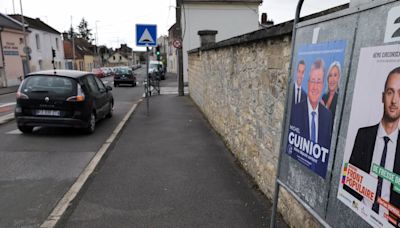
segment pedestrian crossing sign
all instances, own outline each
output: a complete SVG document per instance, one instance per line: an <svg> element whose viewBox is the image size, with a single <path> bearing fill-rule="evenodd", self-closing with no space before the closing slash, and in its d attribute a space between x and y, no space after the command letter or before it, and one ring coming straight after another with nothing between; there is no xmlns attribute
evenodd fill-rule
<svg viewBox="0 0 400 228"><path fill-rule="evenodd" d="M145 46L143 47L157 46L157 25L141 24L136 24L136 46Z"/></svg>

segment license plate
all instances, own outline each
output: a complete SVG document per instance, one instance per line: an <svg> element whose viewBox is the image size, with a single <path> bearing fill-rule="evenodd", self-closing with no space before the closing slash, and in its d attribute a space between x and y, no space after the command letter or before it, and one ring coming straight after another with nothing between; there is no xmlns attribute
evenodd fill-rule
<svg viewBox="0 0 400 228"><path fill-rule="evenodd" d="M60 116L60 110L37 110L36 113L36 115L43 116Z"/></svg>

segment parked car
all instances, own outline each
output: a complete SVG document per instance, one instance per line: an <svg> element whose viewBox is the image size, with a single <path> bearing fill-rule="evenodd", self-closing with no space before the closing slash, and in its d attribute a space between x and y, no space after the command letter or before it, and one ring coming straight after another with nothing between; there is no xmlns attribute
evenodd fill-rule
<svg viewBox="0 0 400 228"><path fill-rule="evenodd" d="M149 66L149 72L150 76L157 76L159 79L164 80L165 78L165 72L163 63L160 61L150 61Z"/></svg>
<svg viewBox="0 0 400 228"><path fill-rule="evenodd" d="M112 76L111 72L112 72L110 68L106 67L101 67L103 68L99 68L104 72L105 77Z"/></svg>
<svg viewBox="0 0 400 228"><path fill-rule="evenodd" d="M136 86L137 82L136 81L136 77L130 67L118 67L115 69L114 80L114 87L116 87L120 85L121 84L129 84L132 86Z"/></svg>
<svg viewBox="0 0 400 228"><path fill-rule="evenodd" d="M106 75L106 74L103 69L99 68L95 68L91 71L95 74L96 77L101 78L105 77Z"/></svg>
<svg viewBox="0 0 400 228"><path fill-rule="evenodd" d="M114 101L110 86L105 86L99 78L95 77L94 73L70 70L50 70L32 73L27 75L20 85L17 93L15 115L18 129L24 133L30 133L35 126L65 127L82 128L88 133L94 133L97 120L112 116Z"/></svg>

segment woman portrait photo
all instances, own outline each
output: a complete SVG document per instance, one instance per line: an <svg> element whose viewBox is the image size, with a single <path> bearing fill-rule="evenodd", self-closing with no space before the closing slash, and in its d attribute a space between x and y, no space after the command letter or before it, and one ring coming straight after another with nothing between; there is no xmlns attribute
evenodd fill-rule
<svg viewBox="0 0 400 228"><path fill-rule="evenodd" d="M322 99L323 103L331 112L333 120L334 120L337 103L338 96L339 92L339 85L341 74L341 67L339 62L338 61L334 61L330 66L328 70L328 75L327 79L328 83L327 82L328 87L328 91L323 95Z"/></svg>

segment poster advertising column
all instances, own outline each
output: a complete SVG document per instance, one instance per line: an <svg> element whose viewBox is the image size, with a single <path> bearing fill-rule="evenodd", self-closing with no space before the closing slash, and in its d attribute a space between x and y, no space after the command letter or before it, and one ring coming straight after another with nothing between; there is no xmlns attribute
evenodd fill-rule
<svg viewBox="0 0 400 228"><path fill-rule="evenodd" d="M346 141L341 178L338 190L338 199L374 227L399 227L400 209L400 143L399 130L400 108L400 45L389 45L383 46L361 48L356 77Z"/></svg>
<svg viewBox="0 0 400 228"><path fill-rule="evenodd" d="M346 41L332 41L324 43L307 45L300 47L295 59L295 63L293 79L293 90L291 114L288 136L287 148L286 153L299 162L323 178L325 178L327 171L327 167L330 155L330 149L332 134L332 129L335 118L338 96L341 91L339 87L341 78L343 78L343 66L345 54Z"/></svg>

